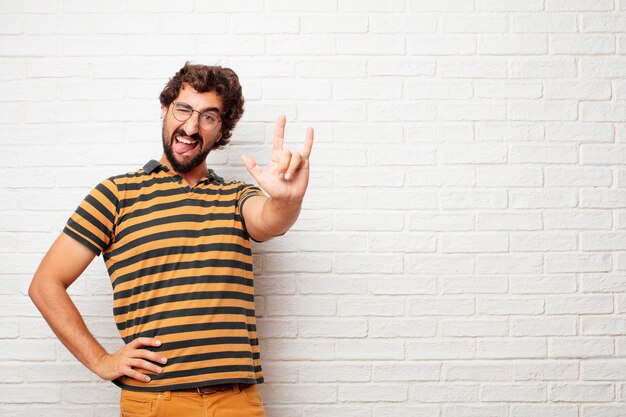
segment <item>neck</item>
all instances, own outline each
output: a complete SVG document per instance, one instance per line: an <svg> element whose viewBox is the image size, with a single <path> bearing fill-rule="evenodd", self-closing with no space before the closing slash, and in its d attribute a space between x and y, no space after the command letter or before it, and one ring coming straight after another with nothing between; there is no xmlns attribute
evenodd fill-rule
<svg viewBox="0 0 626 417"><path fill-rule="evenodd" d="M168 160L165 154L163 154L159 162L165 166L173 172L175 172L179 175L188 183L190 187L194 187L200 179L205 178L208 174L208 168L205 162L200 164L187 173L180 173L175 170L171 165Z"/></svg>

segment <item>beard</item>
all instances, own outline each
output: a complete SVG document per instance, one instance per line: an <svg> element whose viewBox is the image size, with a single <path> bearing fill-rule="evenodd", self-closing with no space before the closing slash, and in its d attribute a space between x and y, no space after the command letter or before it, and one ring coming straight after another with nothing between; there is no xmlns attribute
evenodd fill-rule
<svg viewBox="0 0 626 417"><path fill-rule="evenodd" d="M182 174L190 172L199 165L206 162L207 157L212 148L202 149L203 139L198 133L190 136L185 133L183 129L178 129L173 133L170 141L166 136L165 129L165 123L164 121L162 132L162 140L164 152L165 155L170 164L175 171ZM201 150L190 160L186 162L181 162L177 160L173 149L173 145L174 137L177 135L188 136L193 139L198 141L198 145Z"/></svg>

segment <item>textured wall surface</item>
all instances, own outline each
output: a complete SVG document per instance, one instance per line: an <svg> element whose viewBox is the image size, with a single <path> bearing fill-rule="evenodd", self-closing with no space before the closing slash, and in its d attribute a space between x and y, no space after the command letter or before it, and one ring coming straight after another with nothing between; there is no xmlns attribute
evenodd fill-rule
<svg viewBox="0 0 626 417"><path fill-rule="evenodd" d="M300 220L285 237L254 246L258 316L266 383L262 386L269 417L625 417L626 403L626 0L245 0L241 1L163 0L0 0L0 391L1 416L116 417L119 388L92 375L59 343L25 293L41 258L81 199L101 178L135 169L161 154L158 94L168 78L186 61L230 66L240 74L247 101L246 112L229 148L209 156L210 166L223 177L250 179L239 158L245 152L264 162L269 155L274 120L281 112L288 116L287 146L301 148L307 125L316 127L311 183ZM121 345L112 319L110 283L100 257L69 290L95 336L112 351Z"/></svg>

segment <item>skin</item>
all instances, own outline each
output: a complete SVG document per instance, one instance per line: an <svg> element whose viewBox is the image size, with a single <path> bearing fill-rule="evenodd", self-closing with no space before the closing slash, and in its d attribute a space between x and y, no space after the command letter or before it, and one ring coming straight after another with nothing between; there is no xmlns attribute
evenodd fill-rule
<svg viewBox="0 0 626 417"><path fill-rule="evenodd" d="M125 375L143 382L149 382L150 378L140 372L151 371L159 374L163 368L150 362L166 364L167 358L162 355L142 348L148 346L158 347L162 343L156 338L138 338L111 354L102 347L89 331L80 313L68 294L67 289L83 272L95 257L94 253L62 232L44 257L33 278L28 291L30 297L59 339L80 362L104 380L112 380ZM309 174L309 159L313 143L313 129L308 127L302 152L293 152L283 147L286 118L281 114L276 124L271 158L266 167L262 168L249 156L242 156L242 160L250 173L270 197L257 196L249 198L242 209L249 235L260 242L284 234L297 219L308 184ZM219 125L214 131L206 132L199 129L196 112L187 122L180 122L173 117L166 107L162 107L164 146L173 143L175 133L181 129L189 136L200 135L202 143L190 154L174 155L178 162L183 164L193 159L197 153L210 151L221 136ZM211 107L223 110L221 98L213 92L200 93L186 84L175 101L183 101L199 112ZM209 173L206 162L203 158L200 163L186 172L177 172L192 188ZM175 172L164 151L160 162Z"/></svg>

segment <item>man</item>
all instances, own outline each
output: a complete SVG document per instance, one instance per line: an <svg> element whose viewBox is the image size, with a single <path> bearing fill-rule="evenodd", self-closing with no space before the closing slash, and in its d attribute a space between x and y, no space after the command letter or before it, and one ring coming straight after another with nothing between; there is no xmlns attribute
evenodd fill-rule
<svg viewBox="0 0 626 417"><path fill-rule="evenodd" d="M206 157L211 150L225 146L243 112L244 101L237 75L231 69L185 64L167 84L161 94L163 154L159 162L153 160L137 171L108 178L94 188L69 219L65 228L44 257L30 285L29 295L62 343L88 368L103 379L112 381L122 388L120 403L122 415L181 416L265 416L263 403L256 384L263 382L254 310L252 262L249 239L262 241L284 234L297 219L308 183L310 154L313 142L313 129L308 127L302 154L283 149L285 116L279 117L274 134L272 157L264 170L250 157L242 156L244 165L270 198L266 197L257 187L238 181L226 181L207 168ZM66 290L101 252L113 286L115 322L126 345L111 355L93 338Z"/></svg>

